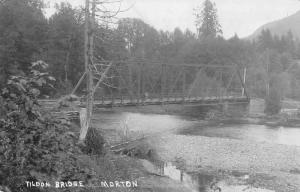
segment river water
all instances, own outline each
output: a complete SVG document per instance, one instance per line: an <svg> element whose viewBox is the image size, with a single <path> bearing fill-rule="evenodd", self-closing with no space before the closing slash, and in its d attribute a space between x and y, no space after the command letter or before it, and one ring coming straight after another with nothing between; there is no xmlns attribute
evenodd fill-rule
<svg viewBox="0 0 300 192"><path fill-rule="evenodd" d="M190 135L198 135L210 137L215 137L235 139L246 140L250 141L263 142L274 143L278 144L291 145L300 146L300 128L280 127L271 127L263 125L247 124L242 124L240 125L222 125L210 127L192 127L181 132L181 134Z"/></svg>
<svg viewBox="0 0 300 192"><path fill-rule="evenodd" d="M125 128L131 132L138 132L145 135L153 133L167 132L171 130L176 132L177 134L190 135L194 135L211 137L226 138L262 142L300 146L300 128L282 127L272 127L264 125L250 124L220 124L216 126L204 126L202 120L192 120L177 116L167 115L146 114L123 112L107 112L95 114L93 122L96 124L100 124L103 129L117 129L121 130Z"/></svg>
<svg viewBox="0 0 300 192"><path fill-rule="evenodd" d="M300 128L280 127L271 127L263 125L249 124L221 124L213 126L206 126L202 120L184 118L179 116L167 115L148 114L124 112L107 112L95 113L93 123L101 126L102 129L109 130L114 134L116 129L123 134L133 135L136 134L136 137L143 135L155 134L165 132L171 132L172 134L191 135L220 138L226 138L251 141L288 145L300 146ZM203 173L186 173L178 169L171 162L165 162L163 169L163 174L171 178L171 179L181 181L184 185L193 186L193 191L200 192L206 192L211 191L211 184L215 179L210 175L203 175ZM216 186L220 187L222 192L238 192L242 191L247 192L253 191L260 192L275 192L271 190L250 187L246 184L242 185L229 185L222 181L218 181ZM248 174L243 176L247 178Z"/></svg>

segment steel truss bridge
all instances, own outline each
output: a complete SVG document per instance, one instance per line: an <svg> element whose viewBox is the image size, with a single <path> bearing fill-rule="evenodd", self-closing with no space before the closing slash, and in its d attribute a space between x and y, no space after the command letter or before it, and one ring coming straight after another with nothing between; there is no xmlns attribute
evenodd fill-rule
<svg viewBox="0 0 300 192"><path fill-rule="evenodd" d="M94 64L93 75L94 81L99 80L103 74L101 71L105 71L109 65L109 70L105 76L105 81L104 79L95 92L93 105L98 108L111 107L139 106L144 105L184 104L199 105L213 105L225 103L247 103L250 101L245 86L245 70L234 64L230 65L202 64L173 64L158 62L153 62L142 60L136 60L132 61L103 61L98 64Z"/></svg>

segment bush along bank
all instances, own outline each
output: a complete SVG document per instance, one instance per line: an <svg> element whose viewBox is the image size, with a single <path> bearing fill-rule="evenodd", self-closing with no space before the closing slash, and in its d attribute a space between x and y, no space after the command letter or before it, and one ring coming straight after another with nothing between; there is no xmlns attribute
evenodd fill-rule
<svg viewBox="0 0 300 192"><path fill-rule="evenodd" d="M80 166L76 156L82 152L77 145L77 135L70 131L70 126L65 119L56 120L49 114L43 114L37 99L40 94L39 87L50 85L49 81L53 81L53 78L46 73L39 72L39 68L45 69L48 66L42 62L37 62L32 65L30 74L25 77L21 76L12 76L2 88L0 98L0 156L0 184L5 191L39 191L39 188L28 187L27 182L39 182L69 181L75 180L87 182L91 174L89 170Z"/></svg>
<svg viewBox="0 0 300 192"><path fill-rule="evenodd" d="M130 174L127 168L131 164L126 160L106 153L103 147L105 142L99 133L93 129L89 129L87 142L83 144L78 144L78 130L74 132L74 127L67 119L61 118L56 118L42 109L37 100L40 94L39 88L43 86L51 86L51 83L54 79L46 73L40 72L38 68L46 69L47 65L41 61L37 63L33 63L31 71L26 77L22 76L12 76L5 85L1 86L0 100L0 190L5 192L54 191L70 191L70 187L72 187L71 191L95 191L92 186L98 186L100 181L108 180L133 181L136 175ZM127 191L127 189L121 189L115 191Z"/></svg>

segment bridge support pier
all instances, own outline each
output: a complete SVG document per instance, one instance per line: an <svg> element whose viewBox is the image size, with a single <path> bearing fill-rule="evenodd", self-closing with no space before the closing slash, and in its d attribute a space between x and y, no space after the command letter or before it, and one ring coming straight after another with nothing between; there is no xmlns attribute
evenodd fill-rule
<svg viewBox="0 0 300 192"><path fill-rule="evenodd" d="M233 103L233 104L229 102L225 102L223 103L222 103L220 108L221 110L224 114L236 117L238 117L246 115L249 113L249 103Z"/></svg>

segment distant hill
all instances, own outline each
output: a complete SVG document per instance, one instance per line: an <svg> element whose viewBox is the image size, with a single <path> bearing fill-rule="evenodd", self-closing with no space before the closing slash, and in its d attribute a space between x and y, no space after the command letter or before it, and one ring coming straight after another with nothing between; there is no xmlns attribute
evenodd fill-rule
<svg viewBox="0 0 300 192"><path fill-rule="evenodd" d="M251 35L245 39L254 40L261 34L261 31L265 29L269 29L272 34L275 35L281 36L287 34L288 31L291 31L296 38L300 39L300 11L299 11L294 14L279 20L272 22L266 24L260 27Z"/></svg>

